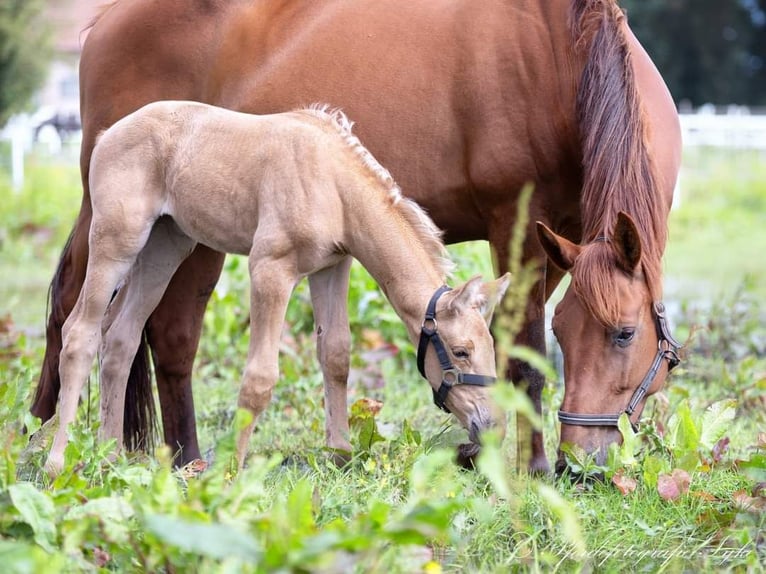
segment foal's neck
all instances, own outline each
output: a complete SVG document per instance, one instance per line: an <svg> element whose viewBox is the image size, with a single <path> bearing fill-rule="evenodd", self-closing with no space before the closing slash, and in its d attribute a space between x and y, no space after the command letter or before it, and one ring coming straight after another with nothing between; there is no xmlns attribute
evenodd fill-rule
<svg viewBox="0 0 766 574"><path fill-rule="evenodd" d="M355 218L356 228L352 234L354 241L348 247L349 253L357 259L377 282L398 315L404 323L413 342L418 340L421 326L428 302L434 291L445 282L445 273L440 267L434 254L426 248L422 237L397 211L394 205L385 205L386 213L366 211Z"/></svg>

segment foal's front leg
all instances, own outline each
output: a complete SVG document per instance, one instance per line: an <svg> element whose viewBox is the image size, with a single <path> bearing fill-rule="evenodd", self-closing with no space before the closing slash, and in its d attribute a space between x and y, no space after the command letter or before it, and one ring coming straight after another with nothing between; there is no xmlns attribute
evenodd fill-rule
<svg viewBox="0 0 766 574"><path fill-rule="evenodd" d="M322 270L308 277L314 313L317 338L317 355L323 373L325 396L325 427L328 447L334 450L334 458L338 464L345 464L348 460L350 452L347 400L347 384L349 372L350 334L348 315L348 301L349 275L352 259L348 256L335 266Z"/></svg>
<svg viewBox="0 0 766 574"><path fill-rule="evenodd" d="M279 376L279 347L282 329L289 299L298 278L294 259L290 255L276 259L270 255L260 256L254 248L250 258L251 292L251 303L250 322L251 330L247 363L243 374L238 403L239 407L249 410L253 415L253 421L238 435L237 448L237 457L239 470L243 468L248 442L253 432L258 417L270 402L273 388ZM262 240L260 243L268 245L271 241Z"/></svg>

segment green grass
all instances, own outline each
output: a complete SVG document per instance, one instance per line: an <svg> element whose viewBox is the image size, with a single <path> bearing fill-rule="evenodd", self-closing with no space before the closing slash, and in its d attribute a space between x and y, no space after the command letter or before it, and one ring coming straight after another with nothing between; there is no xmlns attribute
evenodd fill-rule
<svg viewBox="0 0 766 574"><path fill-rule="evenodd" d="M321 378L315 358L305 284L297 291L287 315L291 330L282 340L282 378L252 440L249 467L234 477L229 463L237 417L234 406L247 344L247 281L242 258L231 258L205 318L205 329L195 369L195 395L201 443L210 464L204 473L171 471L166 452L107 461L111 446L94 443L98 390L93 383L67 453L67 470L51 485L40 471L47 427L28 448L22 424L35 431L40 424L26 412L42 358L46 287L80 202L76 169L32 161L27 188L15 196L0 176L3 209L0 213L0 317L8 314L16 325L0 331L0 549L4 570L38 572L78 571L309 572L707 571L726 569L757 572L766 558L764 499L756 484L766 481L766 381L766 331L762 307L763 270L747 266L763 242L764 169L758 156L725 157L702 151L687 159L681 206L673 212L667 261L668 298L678 303L673 319L682 338L698 326L688 359L659 398L651 400L645 414L652 421L602 468L573 452L573 461L587 473L606 472L606 483L536 480L514 471L514 415L509 422L509 439L500 447L489 438L477 473L460 470L452 462L455 445L465 440L465 434L431 403L430 392L415 370L414 351L396 317L364 270L354 267L350 300L355 351L349 401L370 397L384 403L376 417L362 411L353 433L354 459L345 470L330 464L324 450ZM485 244L452 247L462 277L491 272ZM546 391L543 423L549 456L557 444L555 413L562 390L552 383ZM657 484L673 470L688 472L690 487L675 500L664 499ZM382 340L396 345L399 354L376 361L364 354ZM635 480L635 490L622 495L612 480ZM512 412L520 399L509 393L499 398Z"/></svg>
<svg viewBox="0 0 766 574"><path fill-rule="evenodd" d="M766 243L766 152L746 152L728 153L702 148L686 153L680 186L681 192L677 208L672 212L669 225L670 233L664 264L666 276L666 290L674 299L713 301L722 296L731 296L741 284L745 283L750 291L762 299L766 298L766 267L763 263Z"/></svg>

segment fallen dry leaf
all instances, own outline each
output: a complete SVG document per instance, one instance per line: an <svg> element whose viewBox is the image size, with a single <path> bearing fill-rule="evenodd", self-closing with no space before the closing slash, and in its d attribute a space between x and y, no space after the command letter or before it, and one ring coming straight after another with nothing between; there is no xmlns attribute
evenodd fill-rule
<svg viewBox="0 0 766 574"><path fill-rule="evenodd" d="M659 476L658 477L657 488L658 492L663 499L667 501L672 501L678 499L681 493L677 485L670 475L664 474Z"/></svg>
<svg viewBox="0 0 766 574"><path fill-rule="evenodd" d="M690 474L682 469L674 469L671 474L663 474L658 477L657 491L664 500L671 501L678 499L683 494L688 493L691 480Z"/></svg>
<svg viewBox="0 0 766 574"><path fill-rule="evenodd" d="M759 496L751 496L744 490L740 490L732 493L732 498L736 506L742 510L758 513L766 511L766 497L758 495Z"/></svg>
<svg viewBox="0 0 766 574"><path fill-rule="evenodd" d="M621 473L616 473L612 478L612 482L620 491L623 496L624 496L635 491L637 486L637 481L633 478L625 476Z"/></svg>

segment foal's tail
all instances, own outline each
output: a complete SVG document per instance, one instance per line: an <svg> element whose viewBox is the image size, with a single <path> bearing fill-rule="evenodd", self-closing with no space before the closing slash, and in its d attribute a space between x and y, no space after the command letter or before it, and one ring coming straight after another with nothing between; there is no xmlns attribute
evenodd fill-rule
<svg viewBox="0 0 766 574"><path fill-rule="evenodd" d="M87 232L91 220L80 217L66 243L48 291L48 313L46 331L46 348L39 381L30 411L45 422L55 414L60 389L59 366L59 357L62 347L61 329L72 308L82 286L87 260ZM144 335L131 368L127 386L124 417L123 438L126 448L133 450L138 449L153 450L157 433L157 424L154 400L152 392L146 339ZM78 239L84 237L84 241Z"/></svg>

